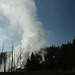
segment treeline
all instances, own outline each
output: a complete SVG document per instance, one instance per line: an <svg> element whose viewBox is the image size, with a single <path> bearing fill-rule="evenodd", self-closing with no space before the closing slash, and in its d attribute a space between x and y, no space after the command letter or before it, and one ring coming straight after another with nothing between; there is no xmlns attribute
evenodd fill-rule
<svg viewBox="0 0 75 75"><path fill-rule="evenodd" d="M62 45L57 47L53 46L47 47L40 50L40 52L44 50L46 53L44 56L44 59L46 60L42 61L42 54L41 56L38 52L37 54L32 53L31 55L32 56L28 58L27 61L26 65L25 66L25 70L29 71L33 71L37 70L35 71L39 70L43 70L58 69L69 69L70 70L74 68L75 66L75 38L72 43L70 42L69 42L66 44L62 44Z"/></svg>
<svg viewBox="0 0 75 75"><path fill-rule="evenodd" d="M6 52L1 52L0 55L0 68L3 62L4 67L3 65L4 69L4 72L6 72L6 61L7 57L8 57L9 57L9 71L7 72L22 72L31 71L46 70L51 70L62 69L66 69L73 70L71 69L75 68L75 38L72 43L70 42L66 43L68 44L62 44L61 46L55 47L57 46L52 46L44 48L40 48L42 49L36 53L33 52L29 58L28 57L27 62L24 66L24 69L21 69L21 66L18 70L17 67L15 71L15 67L16 67L14 64L14 68L13 66L13 62L15 64L14 60L15 61L16 60L12 57L14 56L13 53L13 46L12 49L12 53L11 51L12 59L10 62L10 54L11 53ZM22 58L21 57L21 52L20 50L20 54L17 61L17 64L20 59L20 62ZM10 64L11 61L12 64ZM8 56L7 55L7 53L8 53Z"/></svg>

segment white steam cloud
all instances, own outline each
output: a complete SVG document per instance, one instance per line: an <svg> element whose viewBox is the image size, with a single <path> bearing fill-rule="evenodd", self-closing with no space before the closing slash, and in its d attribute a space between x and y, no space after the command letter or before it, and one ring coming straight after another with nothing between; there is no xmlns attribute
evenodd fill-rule
<svg viewBox="0 0 75 75"><path fill-rule="evenodd" d="M7 40L10 40L14 41L15 44L18 40L20 43L16 46L15 51L16 55L15 53L16 60L19 55L19 51L20 47L21 47L23 51L22 56L22 64L24 63L27 57L27 55L26 54L34 50L38 49L45 43L44 38L45 32L43 28L42 23L38 20L37 15L37 8L35 4L34 0L0 0L0 21L3 26L0 25L0 36L1 34L0 41L1 43Z"/></svg>

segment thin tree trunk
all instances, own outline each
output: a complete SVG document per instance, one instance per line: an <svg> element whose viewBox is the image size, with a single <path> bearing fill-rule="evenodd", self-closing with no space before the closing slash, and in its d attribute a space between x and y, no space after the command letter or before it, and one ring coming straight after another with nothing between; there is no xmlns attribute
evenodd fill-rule
<svg viewBox="0 0 75 75"><path fill-rule="evenodd" d="M13 44L12 46L12 57L11 68L11 73L13 70Z"/></svg>
<svg viewBox="0 0 75 75"><path fill-rule="evenodd" d="M22 50L19 57L18 55L18 58L16 64L16 68L18 66L18 62L21 61L21 59L20 58L23 52ZM21 50L21 49L20 48L20 50ZM22 62L20 62L20 63L21 63Z"/></svg>
<svg viewBox="0 0 75 75"><path fill-rule="evenodd" d="M6 72L6 57L7 59L6 54L8 52L5 52L4 61L4 72Z"/></svg>
<svg viewBox="0 0 75 75"><path fill-rule="evenodd" d="M4 64L4 73L5 71L5 56L4 58L2 54L2 57L1 57ZM4 48L4 44L3 42L2 51L3 53Z"/></svg>
<svg viewBox="0 0 75 75"><path fill-rule="evenodd" d="M15 62L15 50L14 53L14 71L16 71Z"/></svg>
<svg viewBox="0 0 75 75"><path fill-rule="evenodd" d="M10 52L9 54L9 73L10 71Z"/></svg>
<svg viewBox="0 0 75 75"><path fill-rule="evenodd" d="M20 49L20 70L21 68L21 47Z"/></svg>

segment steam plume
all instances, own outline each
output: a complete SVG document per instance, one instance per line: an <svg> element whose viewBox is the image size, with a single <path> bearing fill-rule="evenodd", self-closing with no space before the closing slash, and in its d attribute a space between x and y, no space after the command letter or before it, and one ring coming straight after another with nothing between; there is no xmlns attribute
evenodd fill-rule
<svg viewBox="0 0 75 75"><path fill-rule="evenodd" d="M44 39L45 32L43 28L42 23L38 20L37 15L37 8L35 4L34 0L0 0L0 11L1 15L0 18L3 18L0 20L6 22L2 25L4 25L4 27L0 27L0 31L2 31L2 33L5 33L1 35L4 36L0 39L4 41L1 42L8 40L10 40L14 41L14 43L18 42L15 40L18 40L20 42L16 47L14 50L15 52L15 57L13 57L17 60L18 59L20 47L21 47L23 51L22 56L22 64L21 62L22 66L24 62L25 63L26 58L27 59L29 52L33 52L32 51L40 48L44 43L45 42ZM6 38L3 38L4 37Z"/></svg>

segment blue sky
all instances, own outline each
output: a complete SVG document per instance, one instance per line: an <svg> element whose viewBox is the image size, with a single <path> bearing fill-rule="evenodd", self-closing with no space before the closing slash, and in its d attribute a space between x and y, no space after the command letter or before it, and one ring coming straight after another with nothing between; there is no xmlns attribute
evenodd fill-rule
<svg viewBox="0 0 75 75"><path fill-rule="evenodd" d="M37 4L38 12L38 16L43 24L44 28L46 31L46 38L47 44L46 45L48 46L53 45L57 45L55 46L60 45L63 43L67 43L68 41L72 41L74 39L75 35L75 0L35 0L36 6Z"/></svg>

